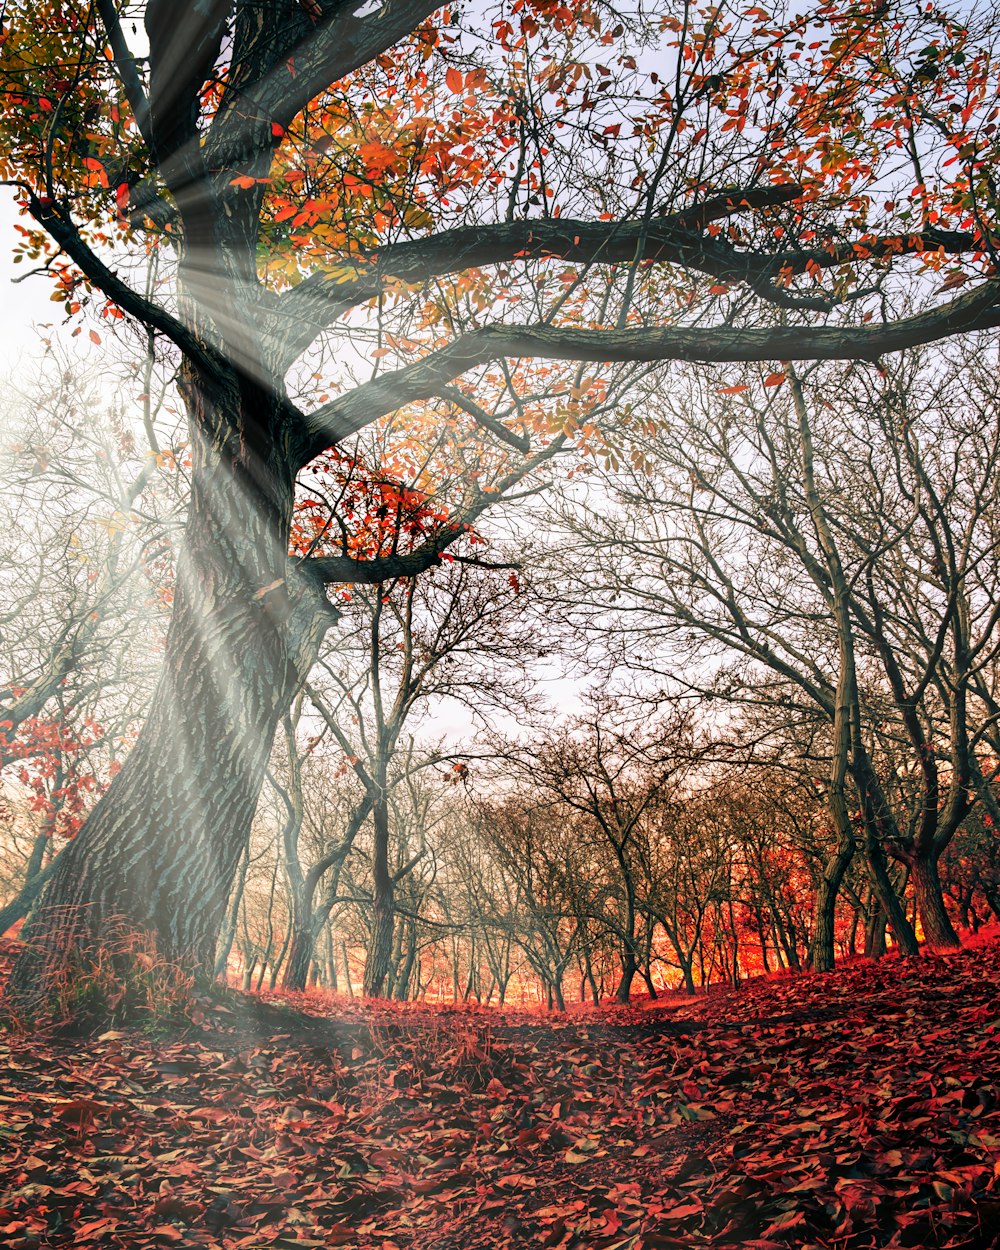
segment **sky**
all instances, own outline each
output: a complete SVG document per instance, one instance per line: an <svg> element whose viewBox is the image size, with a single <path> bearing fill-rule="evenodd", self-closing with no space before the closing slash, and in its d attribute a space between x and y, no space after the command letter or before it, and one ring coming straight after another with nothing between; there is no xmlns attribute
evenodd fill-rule
<svg viewBox="0 0 1000 1250"><path fill-rule="evenodd" d="M31 268L27 261L17 266L11 260L17 237L13 227L18 218L12 190L0 187L0 364L4 380L9 379L21 358L34 352L38 346L37 324L47 322L58 323L63 315L50 298L54 287L43 275L34 276L16 284L13 280Z"/></svg>

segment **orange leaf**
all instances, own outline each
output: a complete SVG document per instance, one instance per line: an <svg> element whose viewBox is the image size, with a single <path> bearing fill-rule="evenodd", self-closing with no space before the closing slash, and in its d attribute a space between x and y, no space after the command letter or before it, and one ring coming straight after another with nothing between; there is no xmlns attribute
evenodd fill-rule
<svg viewBox="0 0 1000 1250"><path fill-rule="evenodd" d="M456 68L452 66L447 69L445 78L446 84L449 90L456 93L462 91L464 79L462 73Z"/></svg>
<svg viewBox="0 0 1000 1250"><path fill-rule="evenodd" d="M96 330L91 329L89 333L89 337L94 344L101 344L101 338L99 334Z"/></svg>
<svg viewBox="0 0 1000 1250"><path fill-rule="evenodd" d="M786 376L784 372L773 372L765 379L764 384L767 387L774 387L779 386L786 381Z"/></svg>
<svg viewBox="0 0 1000 1250"><path fill-rule="evenodd" d="M724 395L734 395L742 393L749 389L749 384L740 384L717 388L716 394Z"/></svg>

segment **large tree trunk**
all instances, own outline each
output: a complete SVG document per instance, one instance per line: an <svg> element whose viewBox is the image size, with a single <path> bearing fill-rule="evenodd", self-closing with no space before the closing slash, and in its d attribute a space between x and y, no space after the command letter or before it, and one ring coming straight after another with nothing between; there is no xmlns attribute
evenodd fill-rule
<svg viewBox="0 0 1000 1250"><path fill-rule="evenodd" d="M159 950L167 957L209 976L231 889L246 844L278 718L286 710L334 616L321 587L299 580L290 588L287 548L293 485L281 451L269 455L263 443L235 452L229 435L218 448L197 443L191 502L161 675L145 725L124 766L62 857L25 936L26 945L10 979L14 995L23 1002L43 999L67 957L115 927L152 934ZM224 462L226 447L235 459Z"/></svg>
<svg viewBox="0 0 1000 1250"><path fill-rule="evenodd" d="M307 986L309 970L315 944L315 935L311 926L294 928L290 948L282 982L283 989L303 991Z"/></svg>
<svg viewBox="0 0 1000 1250"><path fill-rule="evenodd" d="M621 1004L627 1004L630 997L632 981L639 970L634 953L630 948L626 947L622 953L622 970L615 993L615 1000Z"/></svg>
<svg viewBox="0 0 1000 1250"><path fill-rule="evenodd" d="M933 852L926 856L913 855L908 861L911 879L913 883L918 917L925 941L933 948L950 949L960 947L961 943L946 909L939 875L937 858Z"/></svg>

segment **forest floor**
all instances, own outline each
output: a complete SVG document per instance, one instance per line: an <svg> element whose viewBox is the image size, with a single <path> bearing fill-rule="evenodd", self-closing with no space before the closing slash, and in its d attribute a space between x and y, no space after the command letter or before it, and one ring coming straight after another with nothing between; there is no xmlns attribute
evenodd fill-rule
<svg viewBox="0 0 1000 1250"><path fill-rule="evenodd" d="M138 1030L113 1030L93 1039L0 1035L0 1244L9 1247L243 1247L254 1250L341 1246L383 1250L475 1250L481 1246L637 1250L704 1246L764 1250L798 1247L1000 1247L1000 940L953 955L853 964L830 974L761 981L679 1005L551 1017L508 1012L341 1004L332 1010L306 995L295 1000L310 1016L237 996L183 1033L155 1040Z"/></svg>

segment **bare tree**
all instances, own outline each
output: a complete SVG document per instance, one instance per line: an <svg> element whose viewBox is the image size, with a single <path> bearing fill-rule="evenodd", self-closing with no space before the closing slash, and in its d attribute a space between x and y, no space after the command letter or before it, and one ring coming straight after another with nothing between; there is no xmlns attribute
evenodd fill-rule
<svg viewBox="0 0 1000 1250"><path fill-rule="evenodd" d="M903 860L914 883L924 935L939 946L956 941L937 883L936 860L969 811L977 731L970 722L969 699L994 663L995 571L989 526L997 487L993 381L966 358L950 366L939 358L925 365L906 360L883 377L852 368L832 401L829 376L817 371L806 386L790 366L782 385L756 391L749 377L724 398L693 386L673 411L672 436L636 441L639 468L619 471L609 482L618 506L572 519L577 545L564 565L573 598L619 623L622 660L639 669L659 669L702 695L745 706L808 707L826 723L827 800L839 847L822 880L815 960L830 966L833 904L854 849L853 805L858 807L868 867L883 910L902 949L913 952L917 943L892 883L886 855ZM639 656L665 646L671 659L648 665ZM574 559L587 576L573 576Z"/></svg>

